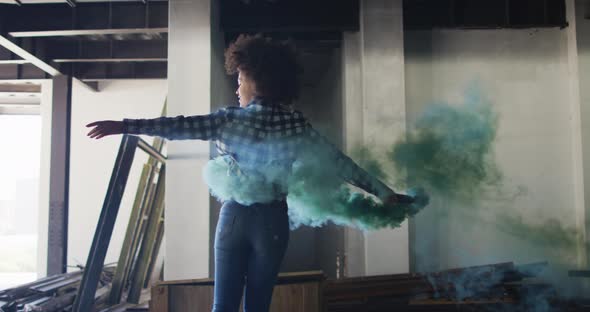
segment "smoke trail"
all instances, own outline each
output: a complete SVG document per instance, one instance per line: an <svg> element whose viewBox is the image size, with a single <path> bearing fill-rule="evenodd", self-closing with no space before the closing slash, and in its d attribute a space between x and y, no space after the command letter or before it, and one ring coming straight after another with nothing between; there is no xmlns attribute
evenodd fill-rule
<svg viewBox="0 0 590 312"><path fill-rule="evenodd" d="M522 215L523 211L529 211L516 206L517 198L531 195L525 186L508 186L493 156L498 126L498 117L489 101L482 96L479 88L472 88L467 91L463 105L440 103L428 106L411 126L405 139L392 146L388 159L398 172L407 172L407 182L426 187L428 192L434 195L437 205L417 218L417 238L415 248L420 260L418 270L443 269L438 266L439 260L431 256L434 250L444 245L445 251L437 251L454 267L457 262L470 265L495 263L499 261L529 261L550 260L552 266L539 276L539 280L548 280L558 285L558 292L575 294L577 290L567 286L572 282L564 278L568 269L575 267L581 234L573 227L567 226L554 217L543 216L543 206L535 210L535 215ZM539 311L548 310L547 299L555 296L552 292L531 290L531 292L521 294L522 305ZM467 271L463 276L452 276L447 282L459 290L458 299L475 295L471 281L478 281L478 276ZM483 289L492 288L493 284L483 283ZM439 242L442 238L443 244L431 244L430 240ZM457 234L468 239L457 239Z"/></svg>
<svg viewBox="0 0 590 312"><path fill-rule="evenodd" d="M276 199L278 194L287 194L291 226L292 230L302 225L320 226L330 221L342 225L354 226L366 230L388 227L397 227L409 217L413 216L423 207L428 204L428 198L421 190L409 190L409 194L418 198L413 204L405 204L385 205L374 197L354 189L345 183L339 173L330 154L315 146L307 146L293 164L288 166L273 163L261 164L238 164L229 156L218 157L209 161L204 171L204 178L210 188L213 195L222 200L231 199L246 205L257 202L261 203L270 202Z"/></svg>
<svg viewBox="0 0 590 312"><path fill-rule="evenodd" d="M573 228L566 228L556 219L550 219L538 224L529 224L524 222L522 216L513 216L506 214L498 215L496 226L498 230L513 236L524 239L533 244L540 246L551 246L551 248L558 250L575 250L577 242L579 238L579 233Z"/></svg>
<svg viewBox="0 0 590 312"><path fill-rule="evenodd" d="M352 158L364 169L370 174L377 178L381 180L387 180L387 175L385 169L368 147L361 146L357 146L353 148L351 154Z"/></svg>
<svg viewBox="0 0 590 312"><path fill-rule="evenodd" d="M329 221L342 225L351 225L365 230L369 230L390 227L397 227L408 218L415 215L418 211L428 204L428 198L422 190L409 190L408 193L416 198L416 202L412 204L385 205L373 197L357 191L342 183L336 167L325 168L330 163L328 156L315 153L311 153L306 157L294 163L292 172L288 181L288 195L287 200L290 208L289 213L293 228L302 225L320 226Z"/></svg>
<svg viewBox="0 0 590 312"><path fill-rule="evenodd" d="M280 194L287 194L292 229L301 225L320 226L330 221L338 224L355 226L365 230L399 226L403 221L415 214L428 203L428 198L423 191L408 190L419 197L416 203L409 205L399 204L388 207L374 197L352 188L343 181L334 162L333 155L318 146L301 146L298 160L290 166L271 164L257 165L239 164L228 156L211 160L205 169L204 176L214 195L223 200L232 199L247 205L256 202L270 202ZM496 118L489 106L473 95L464 108L455 108L444 104L433 106L425 112L408 135L408 139L397 144L392 148L391 159L398 172L407 171L411 177L411 182L404 185L423 185L448 197L467 199L480 195L482 186L497 183L500 178L490 153L496 130ZM368 171L380 179L385 179L385 171L367 147L360 147L355 154Z"/></svg>
<svg viewBox="0 0 590 312"><path fill-rule="evenodd" d="M424 186L449 199L464 201L471 201L480 199L486 187L498 187L502 177L493 158L493 144L497 130L497 116L491 108L490 104L480 96L475 87L466 93L465 104L457 107L444 103L429 106L408 132L406 139L394 145L389 156L392 163L399 172L407 171L408 175L413 183Z"/></svg>

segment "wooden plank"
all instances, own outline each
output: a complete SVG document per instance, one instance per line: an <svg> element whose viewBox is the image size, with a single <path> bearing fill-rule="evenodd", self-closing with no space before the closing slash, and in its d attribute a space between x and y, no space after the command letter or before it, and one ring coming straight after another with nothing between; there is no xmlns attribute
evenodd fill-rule
<svg viewBox="0 0 590 312"><path fill-rule="evenodd" d="M325 274L321 271L304 271L302 272L295 272L279 273L278 280L277 284L301 282L311 281L319 281L325 279ZM191 285L189 284L202 285L209 284L213 285L214 280L209 278L204 279L191 279L179 280L163 281L158 283L158 285Z"/></svg>
<svg viewBox="0 0 590 312"><path fill-rule="evenodd" d="M169 302L169 287L165 286L156 286L152 288L151 295L151 300L149 306L149 312L168 312Z"/></svg>
<svg viewBox="0 0 590 312"><path fill-rule="evenodd" d="M213 306L213 296L214 290L213 286L176 285L167 286L169 289L169 311L180 312L205 311L211 311Z"/></svg>
<svg viewBox="0 0 590 312"><path fill-rule="evenodd" d="M303 300L304 293L304 289L303 285L299 284L295 284L291 285L285 285L275 286L270 307L270 311L303 312L304 303Z"/></svg>
<svg viewBox="0 0 590 312"><path fill-rule="evenodd" d="M322 309L322 284L318 282L319 283L308 283L304 284L303 303L303 311L316 312L320 312Z"/></svg>
<svg viewBox="0 0 590 312"><path fill-rule="evenodd" d="M275 312L317 312L321 311L320 288L321 290L320 282L306 282L304 283L279 285L275 287L273 294L270 311Z"/></svg>
<svg viewBox="0 0 590 312"><path fill-rule="evenodd" d="M152 301L150 304L150 311L161 311L156 309L162 306L162 298L156 296L163 296L163 289L168 289L167 299L170 305L166 307L175 312L204 311L209 311L213 308L214 289L214 285L176 284L160 284L152 288ZM321 312L321 282L305 282L303 283L279 285L275 287L270 308L271 312Z"/></svg>

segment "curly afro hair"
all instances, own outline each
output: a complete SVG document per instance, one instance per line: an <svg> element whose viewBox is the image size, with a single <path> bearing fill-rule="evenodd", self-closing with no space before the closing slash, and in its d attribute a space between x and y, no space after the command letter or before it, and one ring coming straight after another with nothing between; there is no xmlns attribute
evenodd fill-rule
<svg viewBox="0 0 590 312"><path fill-rule="evenodd" d="M299 77L302 72L302 68L298 61L297 55L293 44L288 41L283 42L275 41L268 37L264 37L260 34L254 35L246 35L242 34L225 50L225 68L228 74L232 75L237 73L238 69L255 83L256 89L259 96L276 103L291 104L293 100L297 99L299 92Z"/></svg>

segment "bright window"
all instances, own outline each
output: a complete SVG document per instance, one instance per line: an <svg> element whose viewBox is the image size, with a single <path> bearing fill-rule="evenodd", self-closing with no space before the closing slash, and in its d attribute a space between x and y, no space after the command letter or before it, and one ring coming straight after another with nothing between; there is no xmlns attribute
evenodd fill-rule
<svg viewBox="0 0 590 312"><path fill-rule="evenodd" d="M37 276L38 208L41 136L41 115L0 115L0 255L0 290L36 280Z"/></svg>

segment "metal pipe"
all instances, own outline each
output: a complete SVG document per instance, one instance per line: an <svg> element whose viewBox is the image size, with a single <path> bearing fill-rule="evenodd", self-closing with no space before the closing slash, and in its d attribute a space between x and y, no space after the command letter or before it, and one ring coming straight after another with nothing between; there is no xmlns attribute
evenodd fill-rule
<svg viewBox="0 0 590 312"><path fill-rule="evenodd" d="M166 163L167 157L163 155L159 152L152 146L140 138L139 137L138 146L140 148L149 155L154 158L163 163Z"/></svg>

